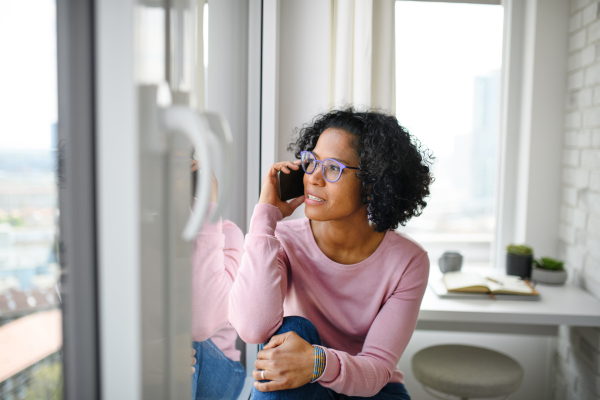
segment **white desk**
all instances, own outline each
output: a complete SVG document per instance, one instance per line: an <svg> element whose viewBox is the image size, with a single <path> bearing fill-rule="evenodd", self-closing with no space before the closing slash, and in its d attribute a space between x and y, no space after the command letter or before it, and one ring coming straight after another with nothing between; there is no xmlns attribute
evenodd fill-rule
<svg viewBox="0 0 600 400"><path fill-rule="evenodd" d="M416 329L475 332L528 334L557 336L558 325L585 326L600 327L600 301L581 289L572 285L554 286L537 284L536 288L540 293L541 301L499 300L441 299L428 286L422 302ZM432 269L429 279L436 279L441 278L441 273ZM471 270L484 274L487 270Z"/></svg>

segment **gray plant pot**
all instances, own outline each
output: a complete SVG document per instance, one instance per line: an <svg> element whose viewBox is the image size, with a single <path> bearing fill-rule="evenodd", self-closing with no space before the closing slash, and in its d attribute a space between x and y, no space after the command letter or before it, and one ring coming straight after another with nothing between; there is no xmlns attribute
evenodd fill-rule
<svg viewBox="0 0 600 400"><path fill-rule="evenodd" d="M509 253L507 251L506 258L506 275L514 275L518 276L522 278L531 278L531 272L533 260L533 255L526 256Z"/></svg>
<svg viewBox="0 0 600 400"><path fill-rule="evenodd" d="M558 285L562 285L566 282L567 274L566 270L562 270L558 271L545 269L534 267L532 270L531 279L539 283Z"/></svg>

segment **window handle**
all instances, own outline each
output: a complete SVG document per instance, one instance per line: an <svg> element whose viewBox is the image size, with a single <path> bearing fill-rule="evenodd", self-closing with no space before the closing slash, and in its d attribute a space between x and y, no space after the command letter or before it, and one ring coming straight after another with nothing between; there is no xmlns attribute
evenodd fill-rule
<svg viewBox="0 0 600 400"><path fill-rule="evenodd" d="M210 145L208 137L210 129L206 118L190 108L185 106L174 105L162 108L160 108L160 121L163 128L169 132L181 132L187 136L194 146L200 157L199 161L195 197L196 197L191 214L182 233L182 238L187 241L191 241L199 230L203 222L203 218L207 212L211 194L212 184L211 170Z"/></svg>

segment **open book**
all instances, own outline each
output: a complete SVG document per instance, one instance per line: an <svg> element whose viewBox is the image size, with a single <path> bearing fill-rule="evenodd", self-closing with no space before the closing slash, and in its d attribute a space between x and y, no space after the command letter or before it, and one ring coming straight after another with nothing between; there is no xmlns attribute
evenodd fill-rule
<svg viewBox="0 0 600 400"><path fill-rule="evenodd" d="M484 277L477 273L473 272L454 271L445 273L442 279L447 292L486 293L493 295L497 294L506 295L504 294L531 296L539 296L539 292L530 284L528 280L523 280L519 277L510 275L496 276L489 275Z"/></svg>

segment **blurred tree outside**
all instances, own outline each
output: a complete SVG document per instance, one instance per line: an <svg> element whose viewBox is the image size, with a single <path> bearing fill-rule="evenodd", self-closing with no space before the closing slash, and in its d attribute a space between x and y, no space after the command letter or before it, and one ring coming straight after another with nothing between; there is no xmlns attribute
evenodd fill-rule
<svg viewBox="0 0 600 400"><path fill-rule="evenodd" d="M60 363L53 363L51 364L41 366L37 372L33 374L30 385L27 390L26 399L34 399L63 400L63 391L62 368Z"/></svg>

